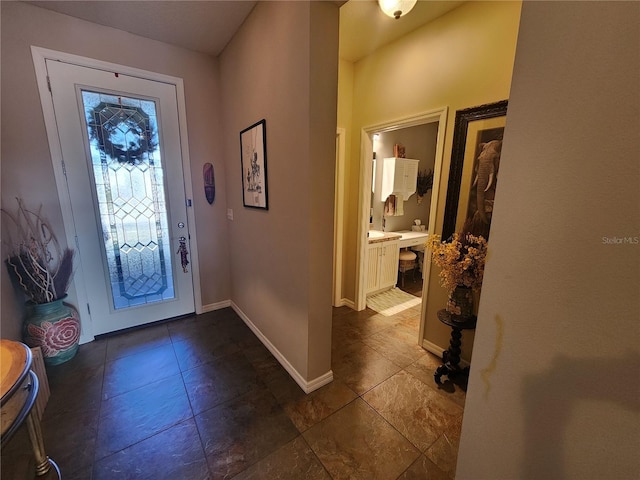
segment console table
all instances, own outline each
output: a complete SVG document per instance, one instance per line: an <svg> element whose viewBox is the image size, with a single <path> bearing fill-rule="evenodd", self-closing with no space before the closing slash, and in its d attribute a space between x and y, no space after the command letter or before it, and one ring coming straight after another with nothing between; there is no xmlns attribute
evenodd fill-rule
<svg viewBox="0 0 640 480"><path fill-rule="evenodd" d="M58 466L46 454L39 420L33 409L39 389L38 377L31 369L32 355L30 349L22 343L6 340L0 340L0 392L1 396L0 405L1 414L0 431L0 443L3 448L22 424L26 424L35 459L35 475L42 479L62 479Z"/></svg>
<svg viewBox="0 0 640 480"><path fill-rule="evenodd" d="M437 312L438 319L443 323L451 327L452 329L449 348L443 352L443 364L438 367L434 374L434 380L438 385L442 385L441 378L444 374L449 378L463 371L468 371L468 369L461 369L459 365L460 361L462 329L475 329L477 317L473 316L466 318L452 314L443 309Z"/></svg>

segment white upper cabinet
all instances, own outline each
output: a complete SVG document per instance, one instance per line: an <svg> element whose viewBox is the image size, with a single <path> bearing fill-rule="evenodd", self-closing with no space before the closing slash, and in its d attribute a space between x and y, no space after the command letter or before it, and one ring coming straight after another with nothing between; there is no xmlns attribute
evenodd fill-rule
<svg viewBox="0 0 640 480"><path fill-rule="evenodd" d="M394 194L402 197L403 201L407 201L416 190L419 160L394 157L384 159L382 177L381 198L384 202L390 194Z"/></svg>

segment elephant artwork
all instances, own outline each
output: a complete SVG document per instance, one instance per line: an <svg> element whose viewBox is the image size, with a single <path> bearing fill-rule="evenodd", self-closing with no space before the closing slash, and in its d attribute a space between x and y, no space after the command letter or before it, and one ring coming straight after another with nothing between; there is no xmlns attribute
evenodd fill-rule
<svg viewBox="0 0 640 480"><path fill-rule="evenodd" d="M485 142L479 144L480 153L477 157L475 168L475 176L471 190L467 217L462 231L468 232L474 235L480 235L488 240L497 183L502 144L502 140L495 139Z"/></svg>
<svg viewBox="0 0 640 480"><path fill-rule="evenodd" d="M506 120L508 99L497 102L456 111L452 151L442 232L443 238L447 238L454 233L468 233L488 239L493 212Z"/></svg>

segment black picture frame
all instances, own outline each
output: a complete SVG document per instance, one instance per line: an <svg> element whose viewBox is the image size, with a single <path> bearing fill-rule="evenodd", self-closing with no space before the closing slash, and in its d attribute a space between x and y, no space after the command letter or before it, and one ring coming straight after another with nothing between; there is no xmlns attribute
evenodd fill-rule
<svg viewBox="0 0 640 480"><path fill-rule="evenodd" d="M467 203L471 203L471 188L481 145L494 138L502 140L508 105L508 99L497 102L456 111L452 152L443 224L442 239L448 239L454 233L463 229L467 224L468 218L458 218L463 212L461 208L468 208L465 204L460 205L462 194ZM480 234L488 239L490 220L485 232L470 231L476 235ZM492 125L485 125L488 123L501 124L501 126ZM495 121L486 122L491 119L495 119ZM462 189L463 184L468 188Z"/></svg>
<svg viewBox="0 0 640 480"><path fill-rule="evenodd" d="M266 120L262 119L241 131L240 136L241 163L243 196L243 205L248 208L252 208L268 210L267 167L266 126Z"/></svg>

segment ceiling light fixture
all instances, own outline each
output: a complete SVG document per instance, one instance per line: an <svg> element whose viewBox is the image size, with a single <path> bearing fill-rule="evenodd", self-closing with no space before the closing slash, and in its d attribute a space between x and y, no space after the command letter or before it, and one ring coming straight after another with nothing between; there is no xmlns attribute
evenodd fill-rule
<svg viewBox="0 0 640 480"><path fill-rule="evenodd" d="M414 7L418 0L378 0L379 5L381 9L384 13L390 17L397 19L406 14Z"/></svg>

